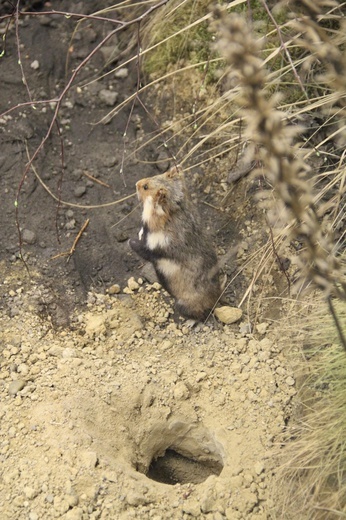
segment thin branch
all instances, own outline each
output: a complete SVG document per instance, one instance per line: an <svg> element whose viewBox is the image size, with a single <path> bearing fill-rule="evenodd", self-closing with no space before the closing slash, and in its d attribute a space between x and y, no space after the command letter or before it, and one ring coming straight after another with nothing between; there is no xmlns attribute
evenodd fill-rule
<svg viewBox="0 0 346 520"><path fill-rule="evenodd" d="M83 233L87 227L91 219L87 219L78 233L69 251L67 252L61 253L51 258L51 260L58 258L62 256L68 256L67 262L69 262L71 257L72 256L81 237Z"/></svg>
<svg viewBox="0 0 346 520"><path fill-rule="evenodd" d="M108 188L112 187L108 184L96 178L87 172L83 171L83 175L84 175L93 181L93 182L98 183L98 184L107 188Z"/></svg>
<svg viewBox="0 0 346 520"><path fill-rule="evenodd" d="M20 0L17 0L15 15L15 26L16 40L17 50L18 60L18 64L20 68L22 77L22 81L27 91L30 102L32 105L32 98L28 85L25 75L22 63L21 54L21 50L19 32L19 6ZM33 108L35 108L34 105Z"/></svg>

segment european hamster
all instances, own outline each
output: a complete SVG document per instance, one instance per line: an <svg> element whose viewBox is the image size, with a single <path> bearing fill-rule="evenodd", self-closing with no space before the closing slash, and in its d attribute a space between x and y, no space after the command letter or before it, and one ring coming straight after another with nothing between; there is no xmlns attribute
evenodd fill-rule
<svg viewBox="0 0 346 520"><path fill-rule="evenodd" d="M138 239L130 239L129 243L132 249L140 256L154 265L160 283L175 299L175 307L179 314L186 318L201 321L206 319L220 297L221 291L217 256L211 244L211 240L206 236L197 209L188 195L181 168L173 167L163 174L141 180L136 183L136 189L139 200L143 203L142 221L143 225Z"/></svg>

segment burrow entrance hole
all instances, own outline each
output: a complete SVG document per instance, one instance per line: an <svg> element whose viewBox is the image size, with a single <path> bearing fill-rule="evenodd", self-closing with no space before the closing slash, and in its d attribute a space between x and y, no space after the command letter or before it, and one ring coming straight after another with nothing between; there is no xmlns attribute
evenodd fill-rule
<svg viewBox="0 0 346 520"><path fill-rule="evenodd" d="M209 476L214 475L219 476L223 468L223 465L216 461L198 461L180 454L172 449L168 449L163 456L159 457L151 462L147 473L147 477L155 481L171 485L174 485L178 483L183 484L191 483L198 484L205 481Z"/></svg>
<svg viewBox="0 0 346 520"><path fill-rule="evenodd" d="M214 435L205 428L177 421L170 424L155 428L150 438L146 437L141 444L141 455L138 461L137 470L152 480L169 485L193 483L200 484L212 475L219 476L224 466L224 450L222 445L215 439Z"/></svg>

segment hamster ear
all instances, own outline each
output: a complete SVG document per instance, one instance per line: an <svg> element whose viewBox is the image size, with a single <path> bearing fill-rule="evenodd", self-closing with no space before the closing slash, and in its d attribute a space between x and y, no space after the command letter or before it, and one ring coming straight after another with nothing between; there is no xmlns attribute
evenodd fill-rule
<svg viewBox="0 0 346 520"><path fill-rule="evenodd" d="M170 179L175 178L182 177L183 175L183 170L181 166L180 165L176 165L169 169L166 173L166 177Z"/></svg>
<svg viewBox="0 0 346 520"><path fill-rule="evenodd" d="M161 188L157 191L156 202L161 205L165 203L167 199L167 190L163 188Z"/></svg>

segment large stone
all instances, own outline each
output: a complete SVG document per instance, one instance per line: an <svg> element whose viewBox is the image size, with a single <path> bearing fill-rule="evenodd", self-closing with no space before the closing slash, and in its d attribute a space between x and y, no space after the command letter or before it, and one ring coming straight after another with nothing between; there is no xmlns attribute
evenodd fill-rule
<svg viewBox="0 0 346 520"><path fill-rule="evenodd" d="M223 306L223 307L216 308L214 312L215 315L222 323L229 324L233 323L241 319L242 315L242 310L238 308L234 307L227 306Z"/></svg>

